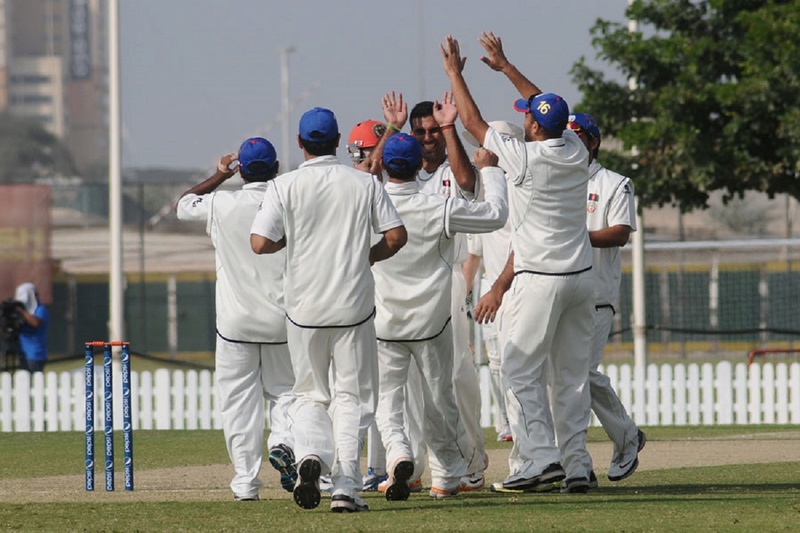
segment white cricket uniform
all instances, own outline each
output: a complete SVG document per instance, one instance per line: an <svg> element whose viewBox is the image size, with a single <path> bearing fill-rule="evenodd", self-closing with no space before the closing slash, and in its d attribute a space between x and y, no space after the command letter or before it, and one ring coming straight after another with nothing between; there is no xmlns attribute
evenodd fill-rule
<svg viewBox="0 0 800 533"><path fill-rule="evenodd" d="M505 138L490 126L483 145L497 154L510 182L509 197L515 279L503 303L508 321L507 338L502 361L502 373L507 387L506 402L514 443L509 462L512 475L527 478L538 476L549 464L562 462L568 478L588 477L592 464L585 445L590 416L587 381L589 372L594 282L591 247L585 222L589 154L580 139L572 131L565 131L560 138L525 143L512 138ZM547 392L546 372L552 372L552 419Z"/></svg>
<svg viewBox="0 0 800 533"><path fill-rule="evenodd" d="M472 450L464 448L473 444L459 439L457 428L459 417L453 390L453 338L451 328L452 275L456 244L453 237L460 232L487 232L501 227L507 219L506 186L500 168L492 167L481 171L486 177L486 202L471 202L437 194L431 195L420 193L418 182L386 183L386 189L406 225L408 236L407 245L389 261L373 266L376 283L376 330L378 338L380 370L378 424L387 453L387 464L391 465L401 458L412 457L412 450L404 429L403 412L404 392L410 360L415 361L421 373L424 415L423 430L428 445L433 486L446 491L456 490L467 469Z"/></svg>
<svg viewBox="0 0 800 533"><path fill-rule="evenodd" d="M247 183L238 191L217 191L204 195L187 194L178 202L178 219L203 221L214 246L217 274L215 294L217 336L216 340L215 375L227 448L236 473L230 486L237 496L246 498L256 496L262 483L258 477L263 457L264 421L264 398L269 401L270 432L267 447L283 444L293 448L288 412L294 400L292 390L294 379L287 343L283 297L283 273L285 253L268 256L258 256L251 251L249 228L267 187L267 182Z"/></svg>
<svg viewBox="0 0 800 533"><path fill-rule="evenodd" d="M467 258L466 234L457 234L455 238L455 252L452 273L452 297L451 304L454 353L453 382L460 420L464 423L459 424L460 438L463 442L470 442L469 463L468 472L472 474L485 470L485 447L483 431L480 422L481 401L479 380L474 360L474 356L469 344L470 326L466 308L467 289L461 266ZM416 179L423 194L437 194L472 201L480 195L480 176L476 168L475 192L463 191L458 184L447 158L433 173L421 169Z"/></svg>
<svg viewBox="0 0 800 533"><path fill-rule="evenodd" d="M377 347L373 317L375 308L374 284L369 259L371 236L403 225L384 189L376 177L341 164L335 156L321 156L306 161L296 170L280 176L270 183L250 231L276 242L285 237L287 258L285 291L289 349L296 378L294 392L297 398L291 412L296 458L300 461L308 455L317 455L323 463L323 472L330 470L335 493L355 497L362 484L359 461L362 441L373 419L377 397ZM333 387L329 380L329 368L333 365ZM327 410L333 404L333 420Z"/></svg>
<svg viewBox="0 0 800 533"><path fill-rule="evenodd" d="M614 458L618 455L627 443L638 439L638 429L619 399L608 377L597 370L612 326L613 318L618 305L621 276L621 263L619 247L593 249L594 260L593 264L596 280L595 293L594 330L592 344L592 355L589 379L591 396L591 406L614 445ZM590 232L618 225L627 226L636 231L636 211L633 186L630 179L603 167L594 160L589 167L590 180L588 185L587 210L587 227Z"/></svg>
<svg viewBox="0 0 800 533"><path fill-rule="evenodd" d="M473 255L481 257L484 271L480 281L479 297L476 301L490 290L502 271L510 253L511 226L509 220L503 228L492 233L480 235L476 234L469 237L468 252ZM504 306L500 306L494 322L481 324L482 338L487 355L491 377L492 392L495 399L495 407L494 411L495 427L498 433L504 430L508 425L504 394L505 387L502 387L500 373L502 349L504 342L502 330Z"/></svg>

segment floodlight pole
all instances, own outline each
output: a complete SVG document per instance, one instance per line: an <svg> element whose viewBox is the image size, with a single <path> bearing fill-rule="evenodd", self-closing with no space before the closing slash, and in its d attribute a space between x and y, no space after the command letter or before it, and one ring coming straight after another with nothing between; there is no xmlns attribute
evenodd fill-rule
<svg viewBox="0 0 800 533"><path fill-rule="evenodd" d="M109 300L109 340L125 340L124 323L122 248L122 200L121 165L121 111L120 88L119 15L119 0L109 0L108 7L109 83L109 227L110 233Z"/></svg>
<svg viewBox="0 0 800 533"><path fill-rule="evenodd" d="M637 229L632 235L633 326L634 348L634 367L644 369L647 363L646 315L645 278L644 245L644 238L645 230L642 213L637 199L636 221ZM628 19L628 30L632 33L638 32L638 20ZM634 91L637 87L637 81L635 77L631 77L628 81L629 90ZM632 153L637 154L636 147L632 147ZM628 0L629 7L633 0Z"/></svg>
<svg viewBox="0 0 800 533"><path fill-rule="evenodd" d="M281 89L282 111L282 152L280 160L281 166L281 171L285 172L291 170L290 161L290 126L289 124L291 107L289 89L289 54L295 50L294 47L285 47L280 50L281 54Z"/></svg>

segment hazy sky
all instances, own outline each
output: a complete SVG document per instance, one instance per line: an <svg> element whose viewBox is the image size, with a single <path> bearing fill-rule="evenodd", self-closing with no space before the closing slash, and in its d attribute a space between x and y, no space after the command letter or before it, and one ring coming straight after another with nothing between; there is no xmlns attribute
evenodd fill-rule
<svg viewBox="0 0 800 533"><path fill-rule="evenodd" d="M598 18L623 22L627 0L418 0L402 2L331 0L138 0L121 3L122 108L123 118L123 166L211 169L219 155L236 149L244 137L264 135L283 153L281 125L275 121L281 110L280 49L290 47L290 91L294 100L314 85L319 85L291 112L291 164L300 163L301 154L294 141L300 114L314 106L328 107L336 113L344 141L354 124L368 118L382 120L380 97L391 89L403 93L410 106L422 99L438 99L448 87L438 47L448 33L460 40L463 54L468 57L465 77L486 120L522 120L510 105L518 95L504 76L491 70L478 60L484 52L476 40L482 30L501 36L508 59L542 89L562 94L571 106L579 103L580 96L567 72L582 55L594 66L599 66L589 31Z"/></svg>

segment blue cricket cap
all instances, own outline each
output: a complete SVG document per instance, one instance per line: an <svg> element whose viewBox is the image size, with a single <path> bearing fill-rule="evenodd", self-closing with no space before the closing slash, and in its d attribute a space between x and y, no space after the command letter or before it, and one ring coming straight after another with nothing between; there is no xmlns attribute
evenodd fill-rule
<svg viewBox="0 0 800 533"><path fill-rule="evenodd" d="M383 148L382 157L384 166L395 170L414 169L418 168L422 161L422 145L412 136L405 133L398 133L388 138L385 143Z"/></svg>
<svg viewBox="0 0 800 533"><path fill-rule="evenodd" d="M276 150L272 144L266 139L259 137L254 137L246 140L241 144L238 156L238 160L245 173L252 174L257 174L273 169L277 159Z"/></svg>
<svg viewBox="0 0 800 533"><path fill-rule="evenodd" d="M601 137L600 131L592 115L584 113L575 113L569 116L568 128L578 133L582 131L586 131L595 138L599 140Z"/></svg>
<svg viewBox="0 0 800 533"><path fill-rule="evenodd" d="M302 140L313 142L326 142L334 140L339 133L337 121L333 112L327 108L316 107L304 113L300 120L299 127L299 134Z"/></svg>
<svg viewBox="0 0 800 533"><path fill-rule="evenodd" d="M530 112L538 123L548 130L555 132L561 132L566 128L569 116L569 107L565 100L560 96L553 93L543 93L526 99L519 99L514 102L514 109L519 112L525 113Z"/></svg>

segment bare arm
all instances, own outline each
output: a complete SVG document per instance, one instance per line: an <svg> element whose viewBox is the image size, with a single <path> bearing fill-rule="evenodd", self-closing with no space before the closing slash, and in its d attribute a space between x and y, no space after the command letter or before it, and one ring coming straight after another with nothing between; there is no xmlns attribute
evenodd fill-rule
<svg viewBox="0 0 800 533"><path fill-rule="evenodd" d="M475 275L476 275L481 263L481 256L469 253L462 267L462 271L466 282L467 292L471 291L474 281Z"/></svg>
<svg viewBox="0 0 800 533"><path fill-rule="evenodd" d="M371 248L369 255L370 265L374 265L377 262L388 259L397 253L407 242L407 234L405 226L398 226L383 233L382 239Z"/></svg>
<svg viewBox="0 0 800 533"><path fill-rule="evenodd" d="M458 116L458 111L452 94L445 92L441 102L435 100L433 115L442 130L446 145L451 170L460 188L464 191L474 193L477 179L476 172L470 161L465 149L459 137L454 124Z"/></svg>
<svg viewBox="0 0 800 533"><path fill-rule="evenodd" d="M615 225L595 231L590 231L589 236L592 247L597 248L608 248L624 246L628 241L631 231L630 226L624 225Z"/></svg>
<svg viewBox="0 0 800 533"><path fill-rule="evenodd" d="M502 272L489 291L480 300L473 311L473 317L477 323L486 323L493 322L502 303L504 294L508 291L511 286L514 276L514 252L512 251Z"/></svg>
<svg viewBox="0 0 800 533"><path fill-rule="evenodd" d="M43 323L40 319L33 314L29 313L24 307L20 306L18 310L20 314L27 323L34 328L38 328Z"/></svg>
<svg viewBox="0 0 800 533"><path fill-rule="evenodd" d="M230 164L237 158L236 154L226 154L220 158L215 173L210 177L186 191L180 196L182 198L190 194L199 195L207 194L214 191L224 182L236 174L239 170L239 164L232 169L229 168ZM177 203L174 208L177 212Z"/></svg>
<svg viewBox="0 0 800 533"><path fill-rule="evenodd" d="M501 39L497 37L491 32L483 32L478 40L486 51L487 56L481 57L481 61L494 70L504 73L518 91L521 97L527 99L542 92L537 86L523 75L514 65L509 62L504 53Z"/></svg>
<svg viewBox="0 0 800 533"><path fill-rule="evenodd" d="M459 46L457 40L448 35L444 44L439 46L442 54L445 72L448 76L458 112L464 126L478 141L482 145L488 128L488 124L481 115L476 103L470 93L463 75L463 70L466 60L461 58Z"/></svg>
<svg viewBox="0 0 800 533"><path fill-rule="evenodd" d="M251 247L254 253L261 255L262 254L270 254L278 252L286 246L286 241L285 236L278 241L273 241L261 235L250 233L250 239Z"/></svg>

